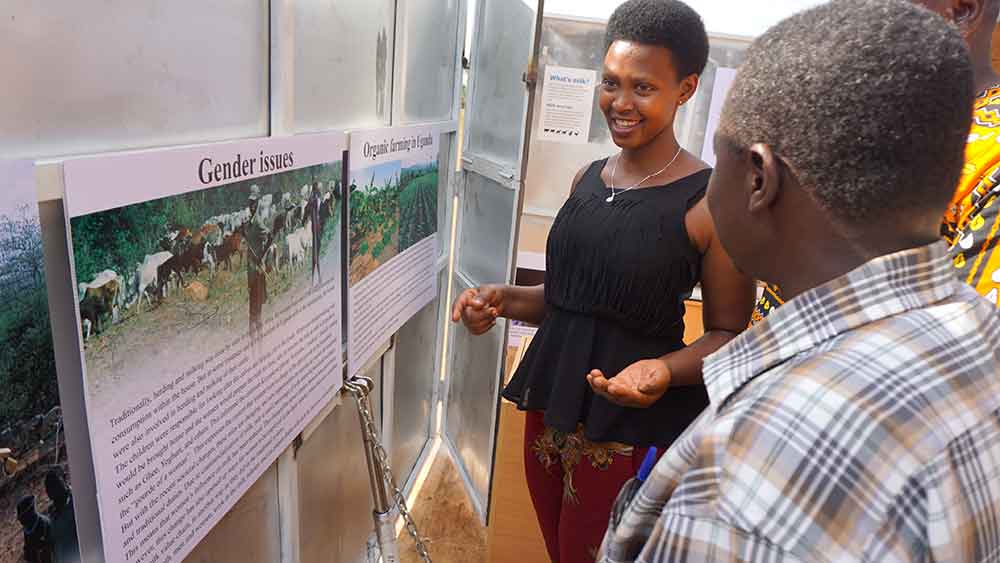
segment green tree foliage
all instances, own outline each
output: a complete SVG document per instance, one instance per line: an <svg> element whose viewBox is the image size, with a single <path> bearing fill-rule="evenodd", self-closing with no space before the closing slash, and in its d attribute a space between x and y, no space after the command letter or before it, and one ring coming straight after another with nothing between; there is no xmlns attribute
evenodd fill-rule
<svg viewBox="0 0 1000 563"><path fill-rule="evenodd" d="M361 250L361 246L367 237L373 233L378 234L382 237L373 249L374 257L381 255L383 248L391 242L393 232L398 229L397 216L399 209L398 195L400 190L398 181L387 181L385 185L378 186L371 185L352 190L350 197L350 232L351 248L361 254L366 254L368 250ZM388 233L388 241L384 241L385 234Z"/></svg>
<svg viewBox="0 0 1000 563"><path fill-rule="evenodd" d="M43 414L59 403L57 381L45 282L41 235L37 216L26 205L13 216L0 216L0 300L4 304L0 309L0 424L4 429L36 414Z"/></svg>

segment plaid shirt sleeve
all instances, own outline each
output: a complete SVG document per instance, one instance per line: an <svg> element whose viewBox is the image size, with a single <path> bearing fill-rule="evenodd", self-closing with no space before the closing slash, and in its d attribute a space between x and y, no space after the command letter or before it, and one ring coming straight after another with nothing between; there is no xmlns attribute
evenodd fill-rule
<svg viewBox="0 0 1000 563"><path fill-rule="evenodd" d="M617 500L601 551L600 563L737 561L796 562L800 560L760 535L742 529L711 511L712 502L706 503L703 510L691 510L689 503L682 509L667 508L668 499L680 497L693 501L704 483L716 484L721 476L721 468L711 463L694 469L700 463L713 458L726 443L731 428L725 419L720 422L708 408L687 430L664 456L633 498L626 497L624 490ZM614 515L620 515L619 522Z"/></svg>
<svg viewBox="0 0 1000 563"><path fill-rule="evenodd" d="M747 531L722 519L709 516L683 514L676 511L662 509L663 504L654 502L648 497L639 496L635 499L636 505L628 507L633 509L627 520L617 526L610 525L602 547L600 563L658 562L662 561L681 562L743 561L778 562L797 562L801 560L757 533Z"/></svg>
<svg viewBox="0 0 1000 563"><path fill-rule="evenodd" d="M997 519L1000 515L1000 495L990 492L1000 484L1000 411L953 440L949 446L906 481L880 511L886 515L880 526L855 537L853 552L859 561L883 562L890 561L991 561L1000 558L1000 537ZM699 488L716 491L722 471L712 467L699 467L678 480L678 466L703 459L718 444L709 436L683 443L670 460L666 458L627 507L619 507L625 513L620 523L612 521L602 546L600 563L703 562L741 561L764 562L820 561L823 556L814 552L792 552L775 543L758 530L748 531L717 508L722 499L704 491L700 493L705 502L698 503ZM691 448L699 442L709 449L698 452ZM669 505L670 498L683 499L679 506ZM775 524L780 531L780 520L775 516ZM629 499L619 498L619 505Z"/></svg>
<svg viewBox="0 0 1000 563"><path fill-rule="evenodd" d="M757 534L745 531L720 520L688 516L667 512L657 521L654 529L638 554L620 559L611 554L605 553L602 563L621 563L637 561L665 561L682 563L751 561L758 562L798 562L802 560L788 553Z"/></svg>
<svg viewBox="0 0 1000 563"><path fill-rule="evenodd" d="M664 456L634 498L628 498L624 493L617 499L612 515L621 515L620 522L613 516L602 546L600 563L622 563L663 561L680 562L731 561L796 562L800 560L758 534L744 530L707 510L690 511L690 504L680 511L665 507L669 499L676 496L691 500L697 495L702 483L717 483L721 472L713 463L690 472L700 461L713 457L719 446L724 448L729 432L729 425L716 419L711 409L707 409L687 430Z"/></svg>

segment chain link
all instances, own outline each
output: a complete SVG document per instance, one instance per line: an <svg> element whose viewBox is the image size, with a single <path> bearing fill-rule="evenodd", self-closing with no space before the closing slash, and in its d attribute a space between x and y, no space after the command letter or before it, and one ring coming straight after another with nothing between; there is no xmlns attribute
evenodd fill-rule
<svg viewBox="0 0 1000 563"><path fill-rule="evenodd" d="M404 496L396 483L391 470L387 453L382 445L372 414L366 406L364 399L367 396L356 391L352 392L363 420L366 437L373 446L374 453L378 459L382 472L382 480L392 493L393 499L404 521L406 530L414 540L416 550L422 561L431 563L431 559L425 544L419 533L417 526L410 513Z"/></svg>

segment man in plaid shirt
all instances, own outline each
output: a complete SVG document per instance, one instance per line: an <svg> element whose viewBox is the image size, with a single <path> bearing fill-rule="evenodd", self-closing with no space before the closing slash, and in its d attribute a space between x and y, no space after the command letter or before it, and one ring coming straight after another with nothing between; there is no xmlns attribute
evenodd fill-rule
<svg viewBox="0 0 1000 563"><path fill-rule="evenodd" d="M924 6L950 21L964 37L969 48L974 70L975 88L978 93L973 108L973 118L965 150L965 163L951 202L942 218L941 233L948 243L955 273L994 305L1000 306L1000 203L1000 131L1000 76L993 67L992 43L1000 8L1000 0L910 0ZM757 323L784 302L780 288L773 284L765 284L752 315L752 323Z"/></svg>
<svg viewBox="0 0 1000 563"><path fill-rule="evenodd" d="M973 71L961 36L936 15L901 0L838 0L791 17L755 40L728 96L715 142L718 161L707 195L720 240L737 265L753 276L779 283L788 302L704 362L704 379L712 404L661 459L630 504L621 498L600 552L599 561L1000 561L1000 320L995 307L955 278L945 243L939 241L939 223L960 173L973 98Z"/></svg>

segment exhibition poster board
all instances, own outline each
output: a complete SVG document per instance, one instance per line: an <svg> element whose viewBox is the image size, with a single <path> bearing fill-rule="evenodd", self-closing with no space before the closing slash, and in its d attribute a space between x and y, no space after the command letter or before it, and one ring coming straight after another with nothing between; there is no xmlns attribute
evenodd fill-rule
<svg viewBox="0 0 1000 563"><path fill-rule="evenodd" d="M0 563L42 560L79 561L80 553L77 535L72 487L75 476L70 470L54 352L44 264L43 247L33 163L29 161L0 161L0 300L3 304L0 314L0 539Z"/></svg>
<svg viewBox="0 0 1000 563"><path fill-rule="evenodd" d="M68 160L64 166L66 222L78 325L77 353L82 358L87 424L91 441L105 560L113 562L181 561L317 414L332 400L342 384L341 288L342 264L341 219L345 134L336 133L252 140Z"/></svg>
<svg viewBox="0 0 1000 563"><path fill-rule="evenodd" d="M380 346L410 318L437 296L438 210L440 126L424 126L377 129L351 132L348 183L350 196L348 200L349 229L348 322L348 376L356 376L378 352Z"/></svg>

